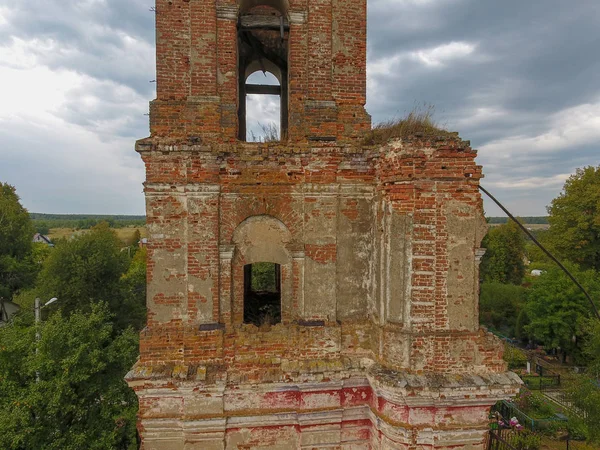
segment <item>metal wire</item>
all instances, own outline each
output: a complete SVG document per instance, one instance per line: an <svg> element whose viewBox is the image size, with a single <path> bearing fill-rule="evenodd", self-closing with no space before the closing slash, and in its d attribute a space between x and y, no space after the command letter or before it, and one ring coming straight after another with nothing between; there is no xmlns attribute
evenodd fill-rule
<svg viewBox="0 0 600 450"><path fill-rule="evenodd" d="M502 209L504 213L518 225L522 231L526 233L537 246L553 261L557 264L578 287L581 290L588 300L597 319L600 320L600 314L594 302L589 294L573 275L568 270L564 265L541 244L526 227L517 220L495 197L479 184L479 189L482 191Z"/></svg>

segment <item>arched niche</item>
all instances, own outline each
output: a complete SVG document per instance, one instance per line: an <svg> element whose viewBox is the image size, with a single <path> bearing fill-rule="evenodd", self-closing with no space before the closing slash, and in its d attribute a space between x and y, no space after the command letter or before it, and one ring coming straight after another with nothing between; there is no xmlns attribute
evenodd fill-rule
<svg viewBox="0 0 600 450"><path fill-rule="evenodd" d="M247 292L248 274L248 267L256 263L275 263L278 267L278 271L281 307L281 322L285 323L291 321L294 292L294 278L300 277L300 273L294 273L293 257L289 247L292 241L292 236L289 230L280 220L268 215L250 216L241 222L234 231L232 238L233 255L231 265L232 279L231 300L233 325L244 323L244 299Z"/></svg>

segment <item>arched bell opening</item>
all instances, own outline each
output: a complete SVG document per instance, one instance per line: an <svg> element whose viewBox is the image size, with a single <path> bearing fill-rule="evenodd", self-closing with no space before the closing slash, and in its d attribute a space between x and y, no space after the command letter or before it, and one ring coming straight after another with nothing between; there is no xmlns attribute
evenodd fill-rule
<svg viewBox="0 0 600 450"><path fill-rule="evenodd" d="M246 141L253 142L262 142L279 141L281 137L281 91L280 82L272 72L266 72L256 71L249 76L246 82ZM259 93L254 93L257 88Z"/></svg>
<svg viewBox="0 0 600 450"><path fill-rule="evenodd" d="M279 140L287 139L288 119L288 55L289 25L287 18L287 2L280 0L247 0L240 2L240 15L238 19L238 79L239 83L238 116L238 139L243 141L248 140L247 95L278 95L280 107ZM255 83L250 76L258 71L270 74L279 81L279 87L272 83Z"/></svg>
<svg viewBox="0 0 600 450"><path fill-rule="evenodd" d="M262 325L274 325L281 322L281 267L279 264L270 262L259 262L251 264L244 265L244 323L249 324L253 324L259 327Z"/></svg>

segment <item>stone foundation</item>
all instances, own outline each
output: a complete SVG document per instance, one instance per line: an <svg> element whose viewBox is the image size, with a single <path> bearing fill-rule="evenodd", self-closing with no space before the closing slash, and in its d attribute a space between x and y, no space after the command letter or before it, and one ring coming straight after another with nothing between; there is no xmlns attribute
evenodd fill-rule
<svg viewBox="0 0 600 450"><path fill-rule="evenodd" d="M129 382L139 395L141 408L140 427L146 450L185 449L219 450L224 449L267 449L271 450L310 449L482 449L485 440L490 404L514 394L518 379L514 374L491 374L486 376L425 374L415 375L383 368L367 359L357 362L345 359L334 364L321 361L311 361L295 368L304 372L279 372L280 381L258 384L229 382L227 372L213 367L136 367L129 375Z"/></svg>

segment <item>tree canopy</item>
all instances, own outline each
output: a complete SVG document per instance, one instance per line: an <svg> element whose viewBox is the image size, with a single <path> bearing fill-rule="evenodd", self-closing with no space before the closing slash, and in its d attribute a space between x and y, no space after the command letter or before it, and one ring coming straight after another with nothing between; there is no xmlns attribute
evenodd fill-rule
<svg viewBox="0 0 600 450"><path fill-rule="evenodd" d="M123 380L124 375L134 363L138 353L138 335L130 329L120 333L116 331L107 304L99 303L91 306L88 312L75 311L68 318L55 313L43 323L37 354L34 328L31 314L17 317L11 325L0 330L0 449L51 449L64 450L95 449L137 449L136 427L137 398ZM36 372L40 374L36 383Z"/></svg>
<svg viewBox="0 0 600 450"><path fill-rule="evenodd" d="M508 336L516 336L518 333L517 326L518 318L523 308L525 293L525 289L520 286L495 282L485 282L481 284L480 297L480 322L488 327Z"/></svg>
<svg viewBox="0 0 600 450"><path fill-rule="evenodd" d="M21 204L18 196L14 187L5 183L0 183L0 298L10 300L16 291L33 283L36 273L36 266L31 258L32 242L34 231L28 212Z"/></svg>
<svg viewBox="0 0 600 450"><path fill-rule="evenodd" d="M127 270L129 265L128 253L120 249L124 246L105 222L93 228L89 233L82 234L68 241L58 242L45 263L37 283L39 296L43 298L59 297L60 301L60 308L67 314L77 309L87 312L92 304L104 301L108 303L112 312L117 314L124 313L123 309L121 285L120 280Z"/></svg>
<svg viewBox="0 0 600 450"><path fill-rule="evenodd" d="M526 309L530 322L525 328L529 332L548 349L560 348L563 354L572 355L576 360L581 357L581 345L588 336L584 326L585 320L591 316L590 306L588 300L575 284L570 280L564 272L557 267L551 267L545 273L535 278L527 292ZM573 264L567 264L568 268L595 299L600 297L600 280L597 273L593 270L581 271Z"/></svg>
<svg viewBox="0 0 600 450"><path fill-rule="evenodd" d="M553 249L563 258L579 264L584 268L600 271L600 167L589 166L578 170L565 182L562 193L553 200L548 209L550 226L547 238Z"/></svg>
<svg viewBox="0 0 600 450"><path fill-rule="evenodd" d="M484 239L482 245L486 250L481 263L480 274L481 278L487 282L493 282L519 284L521 283L524 273L525 240L521 231L517 225L512 221L496 227L491 227Z"/></svg>
<svg viewBox="0 0 600 450"><path fill-rule="evenodd" d="M0 296L9 296L21 305L21 311L12 317L10 323L0 328L0 448L17 450L40 449L105 449L132 450L138 447L136 432L137 397L123 379L138 355L138 330L145 324L146 260L145 251L138 249L136 241L127 247L104 222L90 231L69 240L58 240L54 247L32 243L33 229L28 213L21 205L13 187L0 183ZM33 315L33 303L37 296L45 301L56 296L59 301L44 309L43 320L36 325ZM36 331L40 331L41 339L36 341Z"/></svg>

